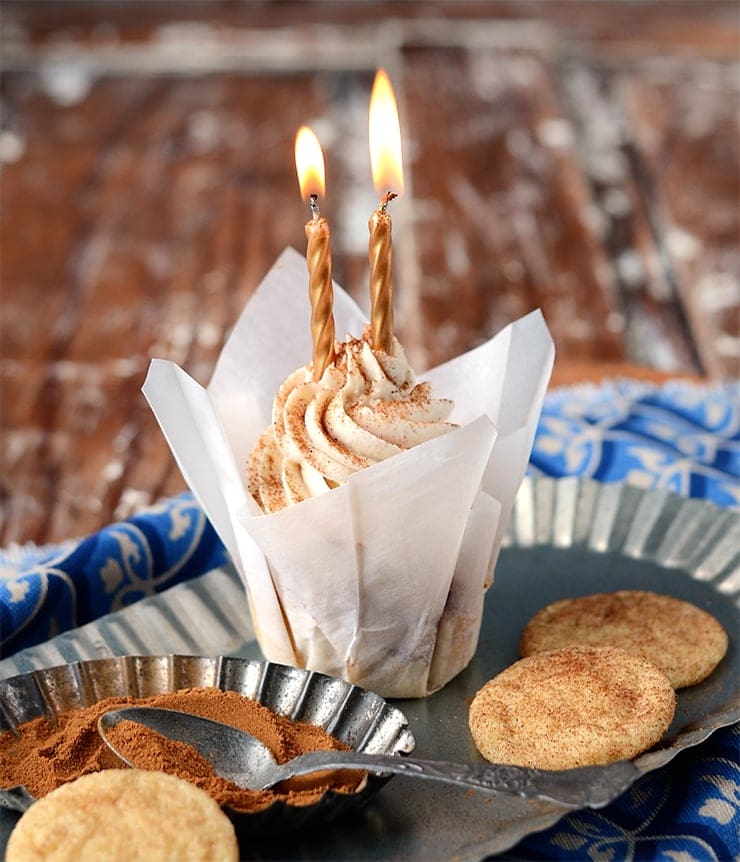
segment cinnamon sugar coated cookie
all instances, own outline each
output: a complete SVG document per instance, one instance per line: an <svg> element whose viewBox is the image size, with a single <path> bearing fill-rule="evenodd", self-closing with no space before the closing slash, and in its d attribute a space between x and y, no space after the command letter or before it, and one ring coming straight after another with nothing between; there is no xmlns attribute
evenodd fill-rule
<svg viewBox="0 0 740 862"><path fill-rule="evenodd" d="M727 651L728 637L720 623L710 614L688 602L648 591L624 590L556 601L541 610L528 622L522 634L520 648L523 657L576 644L619 647L642 656L660 668L669 677L675 689L699 683L714 670Z"/></svg>
<svg viewBox="0 0 740 862"><path fill-rule="evenodd" d="M476 695L470 707L468 724L477 749L489 761L552 770L607 763L632 758L651 747L661 738L671 723L675 709L675 692L666 676L646 660L618 648L578 646L540 654L520 660L489 681Z"/></svg>
<svg viewBox="0 0 740 862"><path fill-rule="evenodd" d="M238 862L239 852L233 825L214 800L203 790L179 778L160 772L126 769L110 769L83 776L56 789L32 805L19 820L8 841L6 862L177 862Z"/></svg>

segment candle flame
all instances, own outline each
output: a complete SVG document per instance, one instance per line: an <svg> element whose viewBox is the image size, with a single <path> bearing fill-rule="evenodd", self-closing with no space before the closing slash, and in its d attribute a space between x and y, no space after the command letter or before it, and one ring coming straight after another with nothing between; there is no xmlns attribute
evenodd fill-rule
<svg viewBox="0 0 740 862"><path fill-rule="evenodd" d="M325 191L325 167L323 153L318 139L313 131L306 126L302 126L298 131L295 141L295 160L301 194L305 200L311 195L323 196Z"/></svg>
<svg viewBox="0 0 740 862"><path fill-rule="evenodd" d="M380 193L391 191L400 194L403 190L403 175L400 127L397 106L392 86L386 71L380 68L376 75L370 100L369 119L369 139L372 175L375 188Z"/></svg>

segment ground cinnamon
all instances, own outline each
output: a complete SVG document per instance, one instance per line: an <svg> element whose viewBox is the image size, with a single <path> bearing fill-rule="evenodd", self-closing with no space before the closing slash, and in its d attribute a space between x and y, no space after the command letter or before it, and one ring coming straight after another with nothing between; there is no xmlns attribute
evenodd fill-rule
<svg viewBox="0 0 740 862"><path fill-rule="evenodd" d="M121 697L108 698L88 707L61 713L55 725L44 716L18 726L19 737L7 731L0 735L0 784L5 788L23 784L35 798L40 798L58 786L83 774L107 768L122 768L122 763L104 744L97 731L97 720L104 712L121 706L137 704L184 710L235 726L257 737L269 747L279 762L312 750L347 748L317 726L294 722L273 713L265 707L236 693L212 688L198 688L163 694L141 699ZM356 772L329 772L291 779L269 791L249 791L216 776L209 763L189 746L165 738L131 722L118 725L116 741L138 767L169 772L200 786L222 804L244 812L261 810L279 799L294 805L306 805L315 801L328 789L349 793L357 789L362 777Z"/></svg>

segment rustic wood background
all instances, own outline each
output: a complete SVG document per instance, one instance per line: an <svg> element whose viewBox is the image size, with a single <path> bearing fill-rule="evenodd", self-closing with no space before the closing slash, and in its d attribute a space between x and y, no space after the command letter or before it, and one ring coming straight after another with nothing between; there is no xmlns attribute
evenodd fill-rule
<svg viewBox="0 0 740 862"><path fill-rule="evenodd" d="M732 378L739 372L738 156L738 5L734 2L652 2L306 2L185 3L4 2L2 28L2 526L0 544L56 541L85 534L185 486L139 390L151 356L170 357L205 384L227 331L256 285L286 244L302 249L306 209L299 198L291 154L295 130L306 121L316 129L326 152L329 185L323 210L332 223L336 278L367 307L367 219L377 203L370 179L366 132L368 94L376 66L387 67L399 97L406 157L407 193L394 204L397 331L419 371L472 347L532 307L541 306L558 345L555 384L617 372Z"/></svg>

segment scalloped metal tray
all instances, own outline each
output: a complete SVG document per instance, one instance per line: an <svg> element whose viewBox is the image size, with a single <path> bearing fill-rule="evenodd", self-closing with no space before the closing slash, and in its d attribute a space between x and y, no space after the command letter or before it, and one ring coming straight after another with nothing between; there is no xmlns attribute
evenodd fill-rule
<svg viewBox="0 0 740 862"><path fill-rule="evenodd" d="M740 721L740 645L740 513L666 492L576 479L527 478L518 495L486 605L478 651L468 668L439 692L425 699L400 703L414 734L418 756L461 761L480 760L467 729L468 702L481 685L517 658L520 629L537 609L558 598L624 588L647 588L689 600L715 615L731 635L729 651L713 675L700 685L679 691L677 715L663 742L635 761L643 773L667 765L681 750L704 741L715 729ZM245 859L358 860L454 859L467 862L507 850L528 834L550 827L568 813L565 808L544 802L474 793L434 783L413 782L397 778L371 797L363 809L334 821L329 829L307 830L264 842L250 843ZM242 588L233 572L220 569L0 662L0 678L79 659L146 652L221 653L259 659Z"/></svg>
<svg viewBox="0 0 740 862"><path fill-rule="evenodd" d="M416 745L405 715L378 695L331 676L279 664L221 656L210 657L169 655L165 656L132 656L75 662L0 680L0 730L14 730L19 724L44 715L53 722L62 712L86 707L106 698L117 696L146 697L192 687L205 687L237 692L290 719L319 726L357 751L400 755L410 753ZM311 805L297 807L279 801L262 811L246 814L226 808L241 838L301 828L330 820L360 806L391 777L368 775L360 789L351 795L329 791ZM23 786L0 790L0 803L23 812L35 800Z"/></svg>

